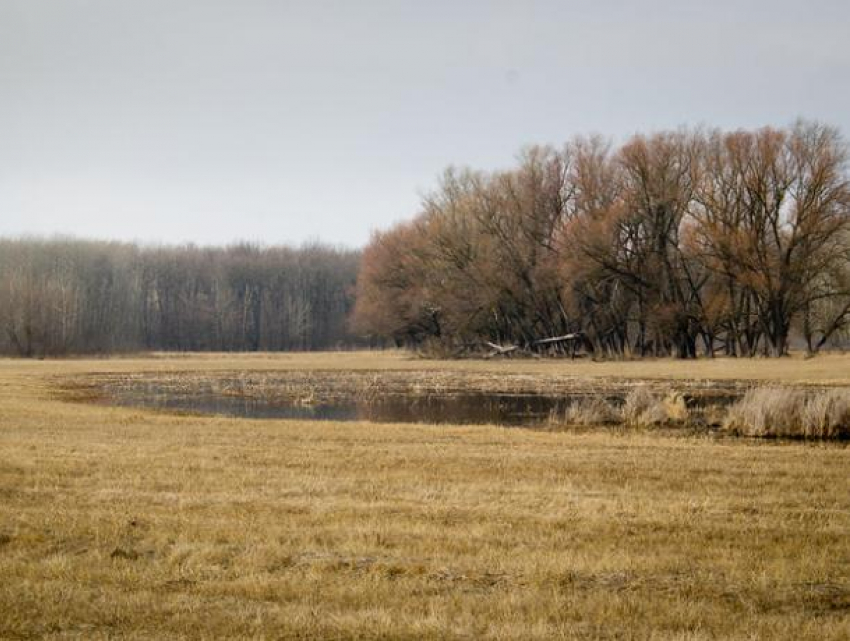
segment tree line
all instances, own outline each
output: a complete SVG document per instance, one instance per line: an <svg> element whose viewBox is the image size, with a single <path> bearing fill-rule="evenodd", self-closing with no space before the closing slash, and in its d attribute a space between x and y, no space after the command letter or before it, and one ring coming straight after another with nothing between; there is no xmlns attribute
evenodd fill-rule
<svg viewBox="0 0 850 641"><path fill-rule="evenodd" d="M269 247L241 244L223 248L183 247L150 247L124 243L55 239L0 239L0 354L34 356L145 350L213 350L234 351L328 349L358 343L347 322L354 303L354 292L360 256L359 251L332 248L316 244L299 248Z"/></svg>
<svg viewBox="0 0 850 641"><path fill-rule="evenodd" d="M362 256L354 321L360 332L387 337L399 344L427 346L452 354L487 343L536 350L573 348L579 344L599 355L671 356L787 354L791 337L798 336L812 354L847 332L850 321L850 191L846 146L836 128L802 121L788 127L751 130L681 130L634 136L619 147L599 137L576 138L562 148L534 147L522 152L515 167L500 172L447 169L438 187L425 197L416 218L374 235Z"/></svg>

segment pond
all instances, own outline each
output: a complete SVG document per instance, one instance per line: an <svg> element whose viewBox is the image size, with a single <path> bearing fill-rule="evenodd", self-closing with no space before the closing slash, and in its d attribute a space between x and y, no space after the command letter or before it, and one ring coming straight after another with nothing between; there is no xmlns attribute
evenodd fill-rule
<svg viewBox="0 0 850 641"><path fill-rule="evenodd" d="M229 379L187 381L183 379L160 381L147 379L108 384L100 388L100 403L152 409L171 412L259 419L284 419L439 424L493 424L509 426L540 426L561 419L573 404L586 399L599 399L614 410L622 406L629 390L613 388L587 388L544 392L513 389L509 391L448 389L413 392L385 380L367 390L350 381L323 380L323 385L281 379L271 383ZM701 412L706 408L726 405L738 396L727 389L702 390L682 394L689 409ZM316 394L305 390L317 388Z"/></svg>
<svg viewBox="0 0 850 641"><path fill-rule="evenodd" d="M162 391L142 393L133 391L124 391L104 401L114 405L138 407L183 413L193 413L257 419L284 419L387 422L440 424L496 424L514 426L541 424L549 420L551 416L562 414L575 399L537 394L507 394L478 392L443 395L390 395L382 397L356 398L337 398L317 402L279 401L272 402L258 399L209 393L177 394Z"/></svg>

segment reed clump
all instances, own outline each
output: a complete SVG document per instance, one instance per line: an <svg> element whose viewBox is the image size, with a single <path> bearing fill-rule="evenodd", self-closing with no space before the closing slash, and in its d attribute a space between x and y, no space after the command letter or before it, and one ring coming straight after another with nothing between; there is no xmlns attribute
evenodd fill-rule
<svg viewBox="0 0 850 641"><path fill-rule="evenodd" d="M621 420L620 412L606 400L600 396L585 397L574 403L567 408L564 414L564 421L570 425L587 426L613 424L618 424Z"/></svg>
<svg viewBox="0 0 850 641"><path fill-rule="evenodd" d="M840 438L850 436L850 390L844 389L833 389L819 394L809 399L803 409L802 423L805 427L805 436L815 438Z"/></svg>
<svg viewBox="0 0 850 641"><path fill-rule="evenodd" d="M689 418L689 412L683 396L676 392L671 392L664 396L654 393L645 387L640 386L631 390L626 397L621 412L622 422L629 426L636 427L647 427L677 424L686 424Z"/></svg>
<svg viewBox="0 0 850 641"><path fill-rule="evenodd" d="M748 390L743 397L729 408L723 425L726 430L736 434L759 437L817 438L845 438L850 436L850 389L831 389L809 393L799 390L776 387L763 387Z"/></svg>
<svg viewBox="0 0 850 641"><path fill-rule="evenodd" d="M634 388L626 394L621 405L601 395L583 397L568 407L560 418L565 424L577 426L622 425L633 427L651 427L681 425L686 425L691 417L684 395L678 392L671 391L666 394L659 394L644 386Z"/></svg>
<svg viewBox="0 0 850 641"><path fill-rule="evenodd" d="M689 409L684 395L676 391L660 394L644 386L634 387L626 396L620 408L600 397L587 397L568 408L563 418L567 424L582 426L620 424L635 428L658 427L692 427L696 425L717 425L732 434L753 437L803 438L810 439L839 439L850 438L850 389L845 388L814 391L784 387L756 387L749 390L737 401L727 408L712 406L696 412Z"/></svg>

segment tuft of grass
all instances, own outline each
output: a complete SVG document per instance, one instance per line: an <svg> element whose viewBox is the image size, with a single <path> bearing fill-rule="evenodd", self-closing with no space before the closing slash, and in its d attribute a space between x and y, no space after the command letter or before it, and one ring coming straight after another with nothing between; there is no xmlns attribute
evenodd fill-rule
<svg viewBox="0 0 850 641"><path fill-rule="evenodd" d="M800 419L800 411L804 402L804 398L801 392L777 387L763 387L748 390L741 399L729 407L724 425L725 429L734 433L749 436L791 436L799 429Z"/></svg>
<svg viewBox="0 0 850 641"><path fill-rule="evenodd" d="M568 407L563 418L566 424L570 425L587 426L615 424L620 422L620 416L616 409L610 403L600 396L595 396L591 397L584 397L579 400Z"/></svg>
<svg viewBox="0 0 850 641"><path fill-rule="evenodd" d="M663 407L669 421L685 424L689 421L691 417L690 412L687 406L684 395L679 392L672 391L663 399Z"/></svg>
<svg viewBox="0 0 850 641"><path fill-rule="evenodd" d="M802 438L838 438L850 436L850 389L834 389L810 393L789 388L771 387L749 389L739 401L730 406L723 428L731 432L748 436Z"/></svg>
<svg viewBox="0 0 850 641"><path fill-rule="evenodd" d="M633 388L627 395L621 407L599 395L582 398L568 407L559 421L567 425L584 426L616 425L623 424L632 427L654 427L668 425L687 425L690 415L683 394L671 390L665 395L654 393L644 386Z"/></svg>
<svg viewBox="0 0 850 641"><path fill-rule="evenodd" d="M850 389L833 389L815 395L809 399L803 408L802 415L802 424L804 428L804 437L831 439L850 436Z"/></svg>
<svg viewBox="0 0 850 641"><path fill-rule="evenodd" d="M638 386L627 394L622 410L622 420L627 425L635 427L646 426L661 423L665 417L663 410L660 406L660 398L642 386Z"/></svg>
<svg viewBox="0 0 850 641"><path fill-rule="evenodd" d="M645 387L639 386L630 391L621 410L622 420L627 426L640 427L658 426L670 424L685 424L690 416L683 396L676 392L669 392L665 397L652 392Z"/></svg>

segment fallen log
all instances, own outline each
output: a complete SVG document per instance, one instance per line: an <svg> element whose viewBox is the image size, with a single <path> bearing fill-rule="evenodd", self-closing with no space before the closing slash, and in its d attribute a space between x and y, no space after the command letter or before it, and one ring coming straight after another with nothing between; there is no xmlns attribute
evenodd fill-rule
<svg viewBox="0 0 850 641"><path fill-rule="evenodd" d="M559 336L542 339L537 340L532 343L535 345L541 345L579 340L583 338L584 334L580 332L576 332Z"/></svg>
<svg viewBox="0 0 850 641"><path fill-rule="evenodd" d="M485 358L492 358L496 356L502 356L507 355L519 349L519 346L515 345L503 346L486 340L485 344L490 347L493 351L488 354Z"/></svg>

